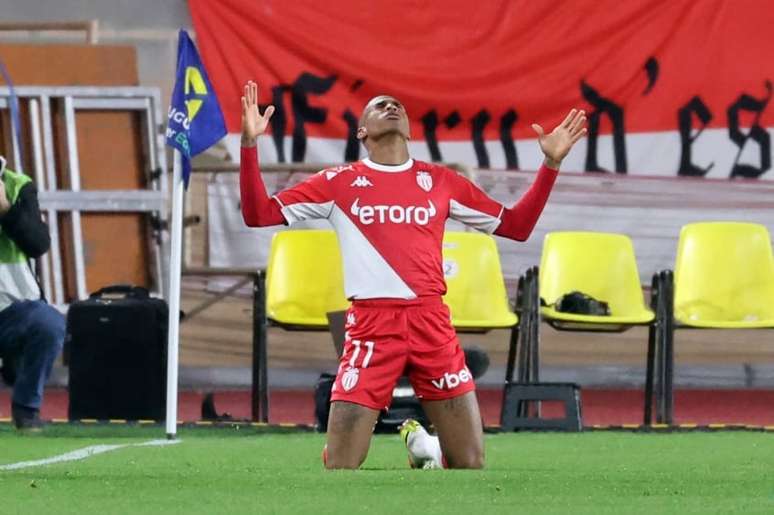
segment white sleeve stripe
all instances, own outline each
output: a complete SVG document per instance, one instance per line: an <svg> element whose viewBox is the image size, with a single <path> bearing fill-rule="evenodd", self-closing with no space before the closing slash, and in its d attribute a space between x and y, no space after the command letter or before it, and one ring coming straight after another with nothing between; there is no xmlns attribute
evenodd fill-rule
<svg viewBox="0 0 774 515"><path fill-rule="evenodd" d="M300 221L314 219L328 219L334 204L333 200L323 203L296 203L284 206L280 209L282 213L289 225Z"/></svg>
<svg viewBox="0 0 774 515"><path fill-rule="evenodd" d="M499 215L495 216L473 209L464 205L453 199L450 199L450 210L449 217L482 232L492 234L501 223L502 207Z"/></svg>
<svg viewBox="0 0 774 515"><path fill-rule="evenodd" d="M286 207L285 206L281 200L277 195L272 196L272 198L276 200L280 206L282 208Z"/></svg>

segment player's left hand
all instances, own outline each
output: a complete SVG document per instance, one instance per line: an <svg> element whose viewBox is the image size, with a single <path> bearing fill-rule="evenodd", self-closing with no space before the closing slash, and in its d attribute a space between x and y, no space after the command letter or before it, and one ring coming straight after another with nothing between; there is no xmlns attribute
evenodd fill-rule
<svg viewBox="0 0 774 515"><path fill-rule="evenodd" d="M538 141L542 150L546 157L545 163L549 168L558 169L562 161L576 142L587 133L585 126L586 118L584 110L572 109L562 123L555 128L551 133L546 134L541 126L537 124L532 124L532 127L538 135Z"/></svg>

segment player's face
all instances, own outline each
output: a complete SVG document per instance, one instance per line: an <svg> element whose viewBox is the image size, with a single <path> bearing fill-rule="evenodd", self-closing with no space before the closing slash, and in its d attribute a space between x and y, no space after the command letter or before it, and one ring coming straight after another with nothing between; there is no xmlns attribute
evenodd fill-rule
<svg viewBox="0 0 774 515"><path fill-rule="evenodd" d="M357 135L358 139L362 140L366 138L371 138L371 140L378 140L380 136L390 133L400 133L405 139L409 139L409 121L405 108L398 100L393 97L384 95L375 97L369 101L365 108L361 117L360 124Z"/></svg>

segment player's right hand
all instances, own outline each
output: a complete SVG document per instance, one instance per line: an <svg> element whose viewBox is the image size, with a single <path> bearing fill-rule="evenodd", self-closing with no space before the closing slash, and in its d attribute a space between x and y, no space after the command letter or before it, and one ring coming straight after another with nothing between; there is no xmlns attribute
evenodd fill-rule
<svg viewBox="0 0 774 515"><path fill-rule="evenodd" d="M271 117L275 110L273 104L267 107L262 116L259 110L257 101L258 95L258 87L256 83L252 81L248 81L244 87L244 96L241 97L242 109L242 146L255 146L257 137L265 132Z"/></svg>

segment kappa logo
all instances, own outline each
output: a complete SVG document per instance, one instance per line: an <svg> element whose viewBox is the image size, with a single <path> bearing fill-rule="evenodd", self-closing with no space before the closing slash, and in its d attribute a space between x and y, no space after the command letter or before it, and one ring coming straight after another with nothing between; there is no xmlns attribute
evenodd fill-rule
<svg viewBox="0 0 774 515"><path fill-rule="evenodd" d="M346 370L342 376L341 381L342 386L344 390L348 392L355 388L358 382L359 378L359 369L352 367Z"/></svg>
<svg viewBox="0 0 774 515"><path fill-rule="evenodd" d="M428 192L432 189L433 183L432 177L429 172L425 171L418 171L416 178L417 183L424 191Z"/></svg>
<svg viewBox="0 0 774 515"><path fill-rule="evenodd" d="M375 223L382 223L410 224L415 223L423 226L428 224L431 218L435 216L437 212L435 207L432 201L428 200L429 207L417 206L381 205L359 205L359 197L352 204L350 210L351 214L358 217L359 221L364 225L369 225Z"/></svg>
<svg viewBox="0 0 774 515"><path fill-rule="evenodd" d="M436 380L430 380L433 386L440 390L453 390L461 384L466 383L472 380L472 376L466 366L457 373L451 373L447 372L440 378Z"/></svg>
<svg viewBox="0 0 774 515"><path fill-rule="evenodd" d="M373 186L373 185L367 177L363 176L357 176L355 180L349 185L352 187L368 187Z"/></svg>
<svg viewBox="0 0 774 515"><path fill-rule="evenodd" d="M346 316L346 325L349 326L353 326L356 324L356 320L355 315L354 313L348 313Z"/></svg>

